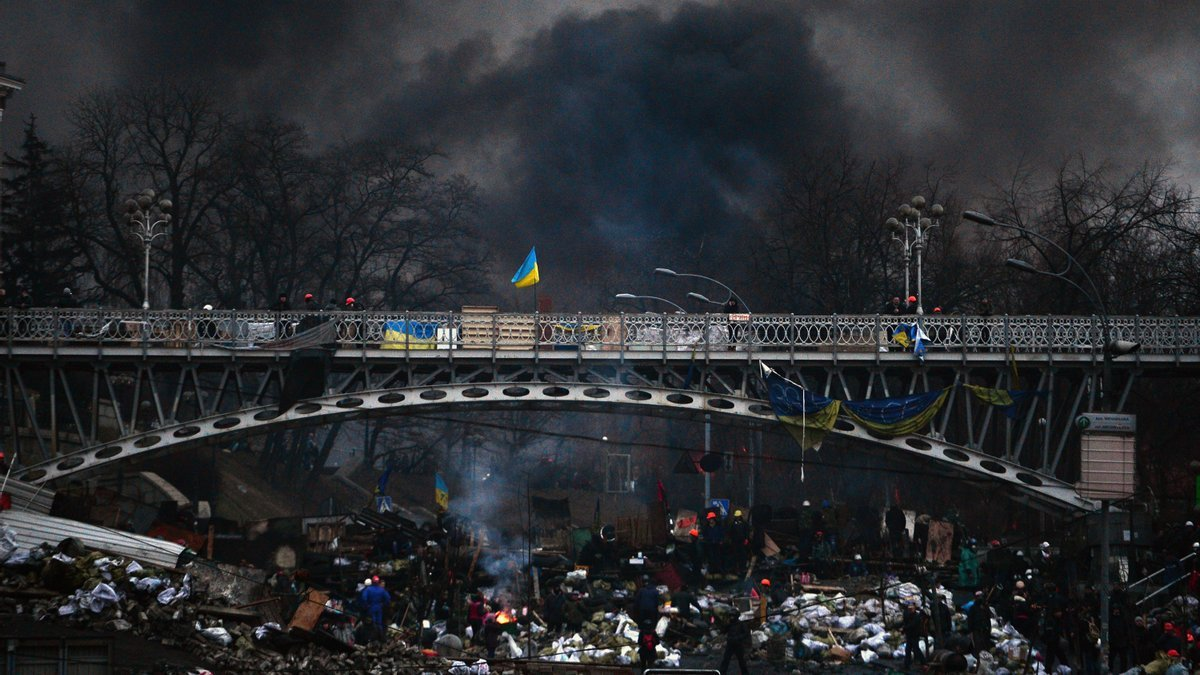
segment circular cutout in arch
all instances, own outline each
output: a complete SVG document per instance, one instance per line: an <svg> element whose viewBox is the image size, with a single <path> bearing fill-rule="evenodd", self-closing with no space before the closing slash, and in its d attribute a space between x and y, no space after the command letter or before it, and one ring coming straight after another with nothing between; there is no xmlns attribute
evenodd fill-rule
<svg viewBox="0 0 1200 675"><path fill-rule="evenodd" d="M355 408L363 405L363 399L355 397L348 397L337 401L335 405L340 408Z"/></svg>
<svg viewBox="0 0 1200 675"><path fill-rule="evenodd" d="M260 411L254 414L253 418L258 421L269 421L277 418L282 414L276 409L269 409Z"/></svg>
<svg viewBox="0 0 1200 675"><path fill-rule="evenodd" d="M36 481L46 476L47 472L43 469L33 469L22 474L21 479L25 481Z"/></svg>
<svg viewBox="0 0 1200 675"><path fill-rule="evenodd" d="M984 469L997 474L1003 474L1007 472L1006 467L999 463L993 460L983 460L979 463Z"/></svg>
<svg viewBox="0 0 1200 675"><path fill-rule="evenodd" d="M624 393L627 399L635 401L645 401L653 397L650 393L642 390L634 390Z"/></svg>
<svg viewBox="0 0 1200 675"><path fill-rule="evenodd" d="M481 387L472 387L462 391L462 396L473 399L482 398L488 396L488 390Z"/></svg>
<svg viewBox="0 0 1200 675"><path fill-rule="evenodd" d="M543 395L550 397L563 397L569 395L569 390L560 386L551 386L543 389Z"/></svg>
<svg viewBox="0 0 1200 675"><path fill-rule="evenodd" d="M379 402L385 404L395 404L403 402L406 398L404 394L396 392L390 392L377 397Z"/></svg>
<svg viewBox="0 0 1200 675"><path fill-rule="evenodd" d="M124 449L122 446L109 446L98 451L93 455L97 459L108 459L116 456L122 453Z"/></svg>
<svg viewBox="0 0 1200 675"><path fill-rule="evenodd" d="M909 438L905 440L906 445L916 450L926 452L932 450L932 445L929 443L920 439L914 438Z"/></svg>
<svg viewBox="0 0 1200 675"><path fill-rule="evenodd" d="M227 417L218 420L213 423L214 428L223 430L232 428L241 424L241 418Z"/></svg>
<svg viewBox="0 0 1200 675"><path fill-rule="evenodd" d="M530 391L528 388L519 386L512 386L504 389L502 392L505 396L512 397L523 397L529 395Z"/></svg>
<svg viewBox="0 0 1200 675"><path fill-rule="evenodd" d="M180 428L174 431L173 436L177 438L186 438L197 434L201 430L199 426L191 425Z"/></svg>
<svg viewBox="0 0 1200 675"><path fill-rule="evenodd" d="M717 398L708 400L707 405L713 408L721 410L729 410L735 407L734 403L725 399Z"/></svg>
<svg viewBox="0 0 1200 675"><path fill-rule="evenodd" d="M955 461L962 462L966 462L970 460L970 456L966 453L953 448L944 448L941 453L946 457Z"/></svg>
<svg viewBox="0 0 1200 675"><path fill-rule="evenodd" d="M852 432L857 430L857 427L852 423L844 419L838 418L840 419L835 420L834 429L844 432Z"/></svg>
<svg viewBox="0 0 1200 675"><path fill-rule="evenodd" d="M724 457L719 453L711 452L703 455L699 463L701 468L708 473L713 473L719 471L724 465Z"/></svg>
<svg viewBox="0 0 1200 675"><path fill-rule="evenodd" d="M157 444L162 440L161 436L155 435L151 435L139 439L133 443L136 448L146 448Z"/></svg>
<svg viewBox="0 0 1200 675"><path fill-rule="evenodd" d="M313 403L304 403L296 406L295 411L299 414L308 415L320 411L323 406Z"/></svg>
<svg viewBox="0 0 1200 675"><path fill-rule="evenodd" d="M750 412L762 416L774 416L774 411L770 406L759 403L749 405Z"/></svg>
<svg viewBox="0 0 1200 675"><path fill-rule="evenodd" d="M667 401L673 404L680 405L688 405L694 402L694 398L685 394L673 393L666 396Z"/></svg>
<svg viewBox="0 0 1200 675"><path fill-rule="evenodd" d="M1026 472L1017 472L1016 475L1017 479L1026 484L1031 486L1038 487L1042 486L1044 483L1041 479L1034 475Z"/></svg>
<svg viewBox="0 0 1200 675"><path fill-rule="evenodd" d="M83 464L85 460L83 457L74 456L65 459L57 464L56 467L58 470L65 471L75 468Z"/></svg>
<svg viewBox="0 0 1200 675"><path fill-rule="evenodd" d="M447 397L447 392L439 389L432 390L428 390L420 393L420 398L424 400L433 401L441 400Z"/></svg>
<svg viewBox="0 0 1200 675"><path fill-rule="evenodd" d="M583 394L588 397L595 399L606 398L610 396L610 392L608 390L596 387L592 387L584 390Z"/></svg>

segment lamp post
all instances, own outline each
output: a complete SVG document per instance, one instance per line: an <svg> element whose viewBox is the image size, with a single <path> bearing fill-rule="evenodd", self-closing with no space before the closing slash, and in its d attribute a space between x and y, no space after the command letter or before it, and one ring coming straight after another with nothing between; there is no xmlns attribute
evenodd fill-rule
<svg viewBox="0 0 1200 675"><path fill-rule="evenodd" d="M703 275L690 273L679 273L673 270L666 268L655 268L654 274L673 277L683 277L698 278L720 286L730 294L730 298L736 299L748 314L753 312L742 298L727 285L715 279ZM712 302L703 296L689 293L689 297L695 297L704 298L705 302Z"/></svg>
<svg viewBox="0 0 1200 675"><path fill-rule="evenodd" d="M1111 397L1106 397L1106 389L1111 379L1111 367L1113 358L1134 352L1141 346L1137 343L1111 339L1111 324L1107 309L1093 279L1084 266L1062 246L1042 234L1017 225L998 221L984 214L973 211L965 211L962 215L963 219L990 227L1000 227L1020 232L1043 241L1061 253L1067 259L1067 264L1062 271L1049 271L1040 269L1024 260L1013 258L1006 259L1006 266L1023 272L1056 278L1073 286L1087 299L1100 314L1102 322L1102 348L1103 368L1100 389L1101 409L1108 410L1111 406ZM1109 634L1110 594L1110 547L1109 514L1111 499L1101 499L1100 586L1100 660L1102 671L1107 673ZM1091 293L1066 275L1072 265L1078 268L1090 288Z"/></svg>
<svg viewBox="0 0 1200 675"><path fill-rule="evenodd" d="M885 221L885 226L890 233L893 240L901 243L905 269L905 298L911 297L909 281L910 277L910 261L914 253L916 257L917 279L917 301L916 314L923 315L923 253L925 249L928 232L940 225L940 218L944 213L944 208L939 204L933 204L928 211L928 216L923 215L927 200L922 196L913 196L909 204L901 205L898 210L899 218L893 217Z"/></svg>
<svg viewBox="0 0 1200 675"><path fill-rule="evenodd" d="M142 241L144 248L144 269L143 284L144 296L142 306L144 310L150 309L149 296L149 271L152 242L157 238L168 234L172 216L169 212L173 205L169 199L164 198L155 202L156 193L151 189L147 188L135 198L126 201L126 217L136 236Z"/></svg>
<svg viewBox="0 0 1200 675"><path fill-rule="evenodd" d="M7 98L13 93L22 89L25 83L22 79L11 76L5 74L5 63L0 61L0 157L3 157L3 142L2 125L4 112ZM2 240L4 231L2 221L0 221L0 250L2 250ZM3 287L3 272L0 268L0 287ZM0 206L2 206L2 200L3 196L0 192ZM2 208L0 208L0 218L2 218Z"/></svg>
<svg viewBox="0 0 1200 675"><path fill-rule="evenodd" d="M678 313L686 313L686 310L681 306L667 299L661 297L649 295L642 295L626 293L617 293L614 297L620 300L652 300L661 302L669 305L675 308Z"/></svg>

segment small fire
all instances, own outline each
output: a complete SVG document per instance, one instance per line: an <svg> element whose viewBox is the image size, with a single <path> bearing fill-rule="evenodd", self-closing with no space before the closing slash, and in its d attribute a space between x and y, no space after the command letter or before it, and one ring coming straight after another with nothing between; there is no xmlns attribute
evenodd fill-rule
<svg viewBox="0 0 1200 675"><path fill-rule="evenodd" d="M506 610L501 610L503 611L498 612L496 618L496 622L502 625L514 622L516 620L511 613Z"/></svg>

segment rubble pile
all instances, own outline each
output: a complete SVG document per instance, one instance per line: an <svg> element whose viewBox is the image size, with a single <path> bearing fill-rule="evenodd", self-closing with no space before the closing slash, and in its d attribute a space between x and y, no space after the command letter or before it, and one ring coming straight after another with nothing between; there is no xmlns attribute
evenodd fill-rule
<svg viewBox="0 0 1200 675"><path fill-rule="evenodd" d="M46 544L31 550L8 549L0 574L0 615L28 615L33 621L51 621L73 627L134 635L194 653L214 668L246 671L291 668L322 670L381 668L386 672L405 669L428 660L420 651L401 642L340 650L287 636L278 623L254 621L255 613L232 607L230 599L197 587L193 573L201 567L195 562L178 571L145 567L133 560L118 558L86 549L70 538L54 548Z"/></svg>

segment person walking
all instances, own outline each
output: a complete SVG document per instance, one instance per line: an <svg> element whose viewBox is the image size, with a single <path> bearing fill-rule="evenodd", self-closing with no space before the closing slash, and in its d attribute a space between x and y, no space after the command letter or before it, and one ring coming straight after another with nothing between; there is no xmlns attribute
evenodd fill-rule
<svg viewBox="0 0 1200 675"><path fill-rule="evenodd" d="M751 632L749 624L739 615L735 615L726 628L726 644L720 668L721 673L729 673L729 667L733 656L737 657L740 673L744 675L750 673L746 660L746 653L750 645Z"/></svg>
<svg viewBox="0 0 1200 675"><path fill-rule="evenodd" d="M975 591L974 601L967 613L967 625L972 641L972 653L976 655L991 648L991 610L987 602L987 598L982 591Z"/></svg>
<svg viewBox="0 0 1200 675"><path fill-rule="evenodd" d="M928 663L926 656L920 646L920 640L925 632L925 617L917 608L915 603L910 602L905 604L902 625L905 638L905 650L904 667L907 669L912 667L914 652L917 659L923 665Z"/></svg>
<svg viewBox="0 0 1200 675"><path fill-rule="evenodd" d="M385 608L391 601L391 596L382 586L376 583L377 577L366 580L359 597L360 602L375 627L379 638L382 639L384 628L384 616Z"/></svg>

